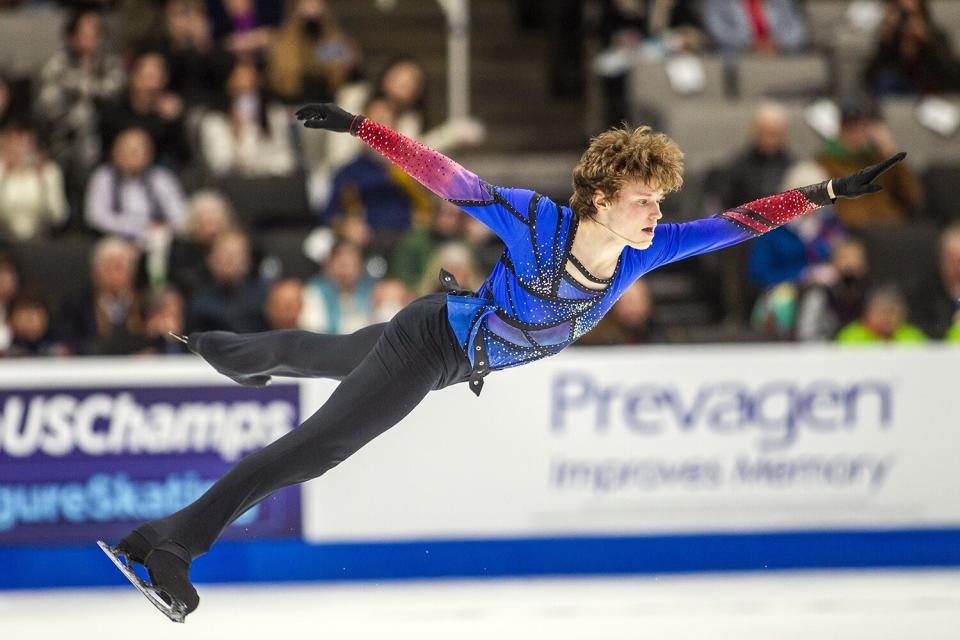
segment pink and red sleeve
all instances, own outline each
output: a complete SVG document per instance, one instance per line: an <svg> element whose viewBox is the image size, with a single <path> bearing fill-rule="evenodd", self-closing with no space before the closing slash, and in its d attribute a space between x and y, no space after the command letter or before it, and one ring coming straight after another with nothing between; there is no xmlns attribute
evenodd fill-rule
<svg viewBox="0 0 960 640"><path fill-rule="evenodd" d="M430 190L446 200L488 202L494 199L477 176L446 156L415 141L385 126L365 118L359 126L356 135L369 146L380 153Z"/></svg>

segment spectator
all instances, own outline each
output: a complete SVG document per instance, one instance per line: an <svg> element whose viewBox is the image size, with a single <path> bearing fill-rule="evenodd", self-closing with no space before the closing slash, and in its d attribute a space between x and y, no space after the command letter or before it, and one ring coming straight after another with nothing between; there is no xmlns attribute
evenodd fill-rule
<svg viewBox="0 0 960 640"><path fill-rule="evenodd" d="M788 150L788 122L786 110L781 104L765 100L754 109L750 138L746 148L731 160L728 166L720 172L715 197L719 199L718 205L724 209L729 209L781 191L786 173L794 160ZM765 281L758 282L749 272L749 256L755 249L754 243L741 243L729 249L728 257L720 267L722 296L728 321L739 324L743 321L747 311L753 303Z"/></svg>
<svg viewBox="0 0 960 640"><path fill-rule="evenodd" d="M421 64L411 58L399 57L388 63L374 82L356 82L343 87L337 94L335 102L350 112L360 112L373 97L383 98L392 108L396 118L395 123L397 131L443 153L464 146L478 144L482 139L483 131L469 121L450 120L427 130L426 98L427 94L426 73ZM326 160L332 168L338 168L349 162L362 152L363 144L356 137L328 135L324 137ZM308 159L310 165L316 164Z"/></svg>
<svg viewBox="0 0 960 640"><path fill-rule="evenodd" d="M152 292L147 299L146 312L145 333L146 343L141 353L146 354L182 354L187 352L186 346L179 340L171 339L170 334L182 335L184 331L184 300L182 295L171 286Z"/></svg>
<svg viewBox="0 0 960 640"><path fill-rule="evenodd" d="M120 235L143 243L154 227L172 227L177 230L182 226L186 213L185 197L177 178L170 170L153 164L153 150L150 138L142 129L133 128L121 132L114 142L111 163L101 166L91 178L88 188L85 217L90 227L103 233Z"/></svg>
<svg viewBox="0 0 960 640"><path fill-rule="evenodd" d="M208 260L208 266L212 280L198 291L188 304L187 321L187 332L215 330L222 330L243 333L259 331L265 328L262 312L266 295L266 286L253 271L250 242L247 234L235 229L221 234L213 241Z"/></svg>
<svg viewBox="0 0 960 640"><path fill-rule="evenodd" d="M268 54L267 73L271 89L283 100L289 103L332 100L339 87L353 76L360 59L360 52L354 41L341 32L325 0L295 0L292 5Z"/></svg>
<svg viewBox="0 0 960 640"><path fill-rule="evenodd" d="M23 294L12 301L9 311L9 324L12 340L4 355L11 357L38 356L61 356L69 354L66 346L57 338L51 326L51 314L43 298L37 295Z"/></svg>
<svg viewBox="0 0 960 640"><path fill-rule="evenodd" d="M759 237L750 244L748 251L748 273L753 284L762 287L767 287L784 282L820 282L832 276L824 273L824 269L831 270L829 263L831 243L844 233L832 206L828 206L791 220L784 225ZM801 186L823 182L828 179L823 169L815 163L799 163L788 172L782 185L769 193L783 192Z"/></svg>
<svg viewBox="0 0 960 640"><path fill-rule="evenodd" d="M306 284L302 320L303 327L310 330L334 334L347 334L370 324L373 319L372 294L375 280L365 272L363 266L363 256L359 247L346 239L339 239L334 245L324 266L322 275L311 278Z"/></svg>
<svg viewBox="0 0 960 640"><path fill-rule="evenodd" d="M928 336L937 339L943 338L954 322L955 315L960 309L960 223L956 223L941 232L939 243L939 267L937 276L923 280L912 293L911 297L914 320Z"/></svg>
<svg viewBox="0 0 960 640"><path fill-rule="evenodd" d="M30 240L44 236L50 228L63 224L67 217L67 204L62 173L58 165L45 157L38 149L35 130L23 123L10 120L0 132L0 229L3 237L17 241Z"/></svg>
<svg viewBox="0 0 960 640"><path fill-rule="evenodd" d="M927 0L886 0L875 51L864 70L864 79L874 96L913 94L935 94L960 90L960 62L953 52L949 37L946 32L933 22Z"/></svg>
<svg viewBox="0 0 960 640"><path fill-rule="evenodd" d="M809 282L800 295L797 307L795 334L798 341L819 341L832 340L840 329L861 316L870 278L870 274L867 253L862 241L853 237L841 237L834 242L830 252L830 270L820 272L827 277L817 278Z"/></svg>
<svg viewBox="0 0 960 640"><path fill-rule="evenodd" d="M836 341L841 344L892 343L915 343L926 342L927 338L920 329L906 322L907 308L904 298L894 287L881 287L873 291L868 295L864 313L862 318L844 327L837 336Z"/></svg>
<svg viewBox="0 0 960 640"><path fill-rule="evenodd" d="M101 239L94 247L91 260L91 289L64 305L65 337L73 352L85 354L126 354L138 352L144 344L144 320L141 296L135 286L135 267L139 252L133 244L119 237L111 236Z"/></svg>
<svg viewBox="0 0 960 640"><path fill-rule="evenodd" d="M303 282L296 278L288 278L274 283L269 290L264 309L264 315L268 330L291 329L301 329L301 317L303 310L304 287Z"/></svg>
<svg viewBox="0 0 960 640"><path fill-rule="evenodd" d="M645 280L639 279L622 293L622 295L612 308L610 313L603 317L596 327L580 338L577 344L582 345L651 344L656 343L664 343L668 341L666 327L653 315L653 299Z"/></svg>
<svg viewBox="0 0 960 640"><path fill-rule="evenodd" d="M220 89L232 63L233 57L215 42L212 33L212 29L203 0L167 0L163 17L165 27L158 38L149 43L166 57L170 79L168 89L182 97L187 108L213 104L220 94Z"/></svg>
<svg viewBox="0 0 960 640"><path fill-rule="evenodd" d="M476 291L484 281L484 277L479 270L473 251L467 246L461 242L448 242L439 246L425 269L422 277L415 291L416 295L422 296L442 290L439 279L440 268L444 268L453 275L462 288Z"/></svg>
<svg viewBox="0 0 960 640"><path fill-rule="evenodd" d="M20 270L12 254L5 251L0 251L0 352L6 351L11 344L12 336L8 322L10 305L20 292Z"/></svg>
<svg viewBox="0 0 960 640"><path fill-rule="evenodd" d="M424 270L441 244L463 238L463 218L466 217L457 206L444 201L435 211L429 227L421 229L411 229L402 236L389 264L391 275L401 280L410 288L415 288L424 275Z"/></svg>
<svg viewBox="0 0 960 640"><path fill-rule="evenodd" d="M837 139L829 139L817 157L817 161L825 168L831 178L837 178L854 173L872 164L881 162L897 152L899 148L881 117L874 103L848 99L841 107L841 123ZM877 223L905 222L922 198L921 186L917 178L904 162L899 162L875 181L883 190L874 194L868 199L839 199L835 205L842 224L849 230L859 230Z"/></svg>
<svg viewBox="0 0 960 640"><path fill-rule="evenodd" d="M372 322L387 322L398 312L414 299L413 293L407 285L401 280L387 277L380 280L375 284L372 295L373 311Z"/></svg>
<svg viewBox="0 0 960 640"><path fill-rule="evenodd" d="M746 149L732 159L726 171L725 188L721 196L724 208L731 208L780 191L787 171L795 161L788 150L788 121L786 109L778 103L767 101L758 105L754 111L751 130L751 138Z"/></svg>
<svg viewBox="0 0 960 640"><path fill-rule="evenodd" d="M125 75L120 60L102 49L102 24L100 16L96 11L83 9L70 14L65 27L66 46L45 64L40 74L35 109L42 123L45 140L52 156L65 171L71 200L82 191L86 176L99 160L101 149L98 127L98 110L100 105L115 98L123 90Z"/></svg>
<svg viewBox="0 0 960 640"><path fill-rule="evenodd" d="M289 117L284 107L271 101L261 89L257 70L254 64L238 59L226 80L226 102L222 109L212 110L203 115L200 130L203 155L210 170L217 175L233 174L247 176L290 175L295 167L295 159L290 137Z"/></svg>
<svg viewBox="0 0 960 640"><path fill-rule="evenodd" d="M230 204L222 194L213 190L200 190L191 196L188 203L188 213L185 232L174 239L170 247L169 260L169 279L188 299L201 287L212 279L207 265L210 249L215 239L231 228L235 218Z"/></svg>
<svg viewBox="0 0 960 640"><path fill-rule="evenodd" d="M809 41L809 31L800 6L795 0L711 0L703 4L705 28L717 47L723 51L750 52L769 54L797 51L805 48Z"/></svg>
<svg viewBox="0 0 960 640"><path fill-rule="evenodd" d="M167 90L169 79L167 64L162 54L156 51L147 51L136 57L132 64L128 91L116 101L104 107L102 117L103 148L111 148L116 137L125 129L136 127L146 130L152 141L157 162L173 169L179 169L189 164L191 153L187 140L183 115L184 103L180 96Z"/></svg>
<svg viewBox="0 0 960 640"><path fill-rule="evenodd" d="M328 224L339 215L349 216L354 215L363 216L377 237L375 244L379 247L392 248L404 232L410 228L417 211L431 206L431 200L426 191L379 154L366 147L364 152L337 172L334 178L332 191L324 219ZM388 103L381 99L374 99L367 105L366 116L391 128L395 124L395 115Z"/></svg>
<svg viewBox="0 0 960 640"><path fill-rule="evenodd" d="M277 0L207 0L207 8L212 22L214 39L234 55L259 60L275 38L275 31L283 16L284 3Z"/></svg>

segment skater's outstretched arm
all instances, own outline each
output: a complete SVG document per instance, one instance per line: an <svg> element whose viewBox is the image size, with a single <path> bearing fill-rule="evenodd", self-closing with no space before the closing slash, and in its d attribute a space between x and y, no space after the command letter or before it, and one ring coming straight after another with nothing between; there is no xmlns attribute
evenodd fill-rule
<svg viewBox="0 0 960 640"><path fill-rule="evenodd" d="M304 122L304 126L342 132L349 132L386 157L438 196L456 204L490 228L509 246L513 242L527 237L528 226L527 209L534 195L532 191L497 187L489 184L450 158L362 115L351 114L331 103L306 105L297 111L296 117Z"/></svg>
<svg viewBox="0 0 960 640"><path fill-rule="evenodd" d="M627 246L627 257L636 264L636 272L640 275L660 266L693 256L724 248L755 237L772 230L799 216L836 201L840 197L853 198L883 190L871 181L907 156L901 152L882 162L871 166L851 175L761 198L703 219L678 224L666 223L657 226L654 239L649 248L640 251Z"/></svg>

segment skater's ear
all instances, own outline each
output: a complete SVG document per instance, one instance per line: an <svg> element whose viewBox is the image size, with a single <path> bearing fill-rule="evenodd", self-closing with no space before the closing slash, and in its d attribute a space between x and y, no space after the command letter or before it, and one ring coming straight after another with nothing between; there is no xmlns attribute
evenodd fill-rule
<svg viewBox="0 0 960 640"><path fill-rule="evenodd" d="M596 189L593 193L592 198L592 202L597 211L602 209L606 209L610 204L610 200L608 196L602 191L600 189Z"/></svg>

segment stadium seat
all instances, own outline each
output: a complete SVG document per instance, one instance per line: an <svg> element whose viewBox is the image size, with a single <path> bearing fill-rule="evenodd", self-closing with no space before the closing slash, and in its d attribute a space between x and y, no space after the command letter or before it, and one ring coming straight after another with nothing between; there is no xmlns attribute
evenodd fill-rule
<svg viewBox="0 0 960 640"><path fill-rule="evenodd" d="M301 227L311 224L311 215L306 188L306 179L304 173L297 173L292 176L255 178L232 176L221 178L216 181L216 187L223 192L233 206L242 224L251 230L255 231L267 228L286 227Z"/></svg>
<svg viewBox="0 0 960 640"><path fill-rule="evenodd" d="M258 247L267 258L274 258L279 261L281 270L279 276L306 279L319 273L319 266L314 262L305 256L302 247L307 233L300 229L275 229L263 233L257 239Z"/></svg>
<svg viewBox="0 0 960 640"><path fill-rule="evenodd" d="M89 267L91 250L96 240L88 235L64 236L50 241L32 241L15 243L12 247L25 281L24 285L34 284L38 286L51 298L60 302L77 295L89 286Z"/></svg>
<svg viewBox="0 0 960 640"><path fill-rule="evenodd" d="M881 101L882 112L896 142L910 154L908 161L916 171L930 164L951 163L960 163L960 134L956 134L950 138L944 138L922 126L917 120L915 113L918 102L917 98L887 98ZM956 106L960 107L960 98L955 96L946 98Z"/></svg>
<svg viewBox="0 0 960 640"><path fill-rule="evenodd" d="M43 65L51 56L62 48L62 34L65 15L62 10L47 8L2 12L0 22L0 68L11 75L39 77L39 73Z"/></svg>
<svg viewBox="0 0 960 640"><path fill-rule="evenodd" d="M725 95L723 60L718 56L703 56L701 59L704 65L705 77L705 86L702 92L688 96L678 95L670 85L663 62L656 61L640 62L629 72L627 93L632 109L636 110L646 107L660 111L667 110L679 103L695 103L705 100L720 101Z"/></svg>
<svg viewBox="0 0 960 640"><path fill-rule="evenodd" d="M737 84L740 97L744 99L757 98L763 96L786 98L791 97L806 97L825 94L829 88L829 73L826 58L819 54L802 54L773 56L751 55L741 56L737 62Z"/></svg>

